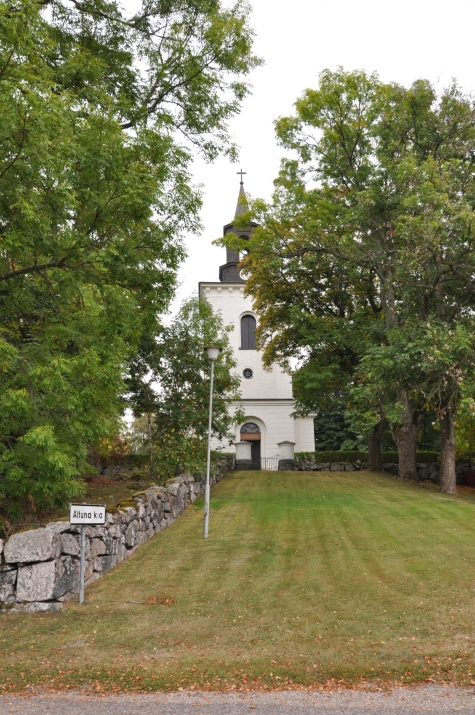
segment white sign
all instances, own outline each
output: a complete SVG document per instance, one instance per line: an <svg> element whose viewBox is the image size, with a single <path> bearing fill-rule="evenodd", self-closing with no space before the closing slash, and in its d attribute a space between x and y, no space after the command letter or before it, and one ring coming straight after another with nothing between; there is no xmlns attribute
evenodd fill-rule
<svg viewBox="0 0 475 715"><path fill-rule="evenodd" d="M78 504L70 504L69 521L71 525L104 525L106 520L106 505Z"/></svg>

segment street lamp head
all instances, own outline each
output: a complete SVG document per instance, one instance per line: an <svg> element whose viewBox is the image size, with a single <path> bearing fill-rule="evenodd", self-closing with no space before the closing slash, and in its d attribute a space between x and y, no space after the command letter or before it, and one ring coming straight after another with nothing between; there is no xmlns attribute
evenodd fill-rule
<svg viewBox="0 0 475 715"><path fill-rule="evenodd" d="M205 349L208 355L208 357L211 361L215 361L218 357L222 349L221 347L213 346L209 346L205 348Z"/></svg>

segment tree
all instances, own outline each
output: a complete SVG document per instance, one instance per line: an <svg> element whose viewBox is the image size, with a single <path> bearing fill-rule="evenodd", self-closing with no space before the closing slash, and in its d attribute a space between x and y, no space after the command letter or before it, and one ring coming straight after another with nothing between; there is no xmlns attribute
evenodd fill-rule
<svg viewBox="0 0 475 715"><path fill-rule="evenodd" d="M256 201L253 206L254 217L259 223L249 241L244 242L228 235L225 240L226 244L243 251L242 269L246 276L246 290L252 295L255 308L260 317L256 333L263 352L263 364L269 368L275 361L291 370L291 358L299 358L298 368L293 371L293 389L296 411L300 414L325 412L335 399L335 394L348 394L356 368L368 342L379 341L384 331L381 307L374 281L374 272L363 267L349 266L327 250L316 227L312 203L308 201L304 184L299 178L296 164L287 163L279 176L272 206ZM378 424L363 425L363 433L368 432L370 466L374 469L381 468L380 448L383 422L382 417ZM241 217L243 225L249 221L249 215Z"/></svg>
<svg viewBox="0 0 475 715"><path fill-rule="evenodd" d="M469 384L471 389L467 390L467 385L464 385L464 396L460 403L456 421L456 430L457 452L458 456L464 458L469 458L470 470L474 470L474 462L473 457L475 442L475 401L473 397L473 384Z"/></svg>
<svg viewBox="0 0 475 715"><path fill-rule="evenodd" d="M342 450L346 451L361 450L362 448L361 439L353 430L346 414L347 407L346 402L335 394L333 403L326 408L320 409L317 414L314 421L315 437L315 447L316 451L337 451Z"/></svg>
<svg viewBox="0 0 475 715"><path fill-rule="evenodd" d="M129 16L114 2L37 3L26 0L0 3L0 348L2 362L0 416L0 500L12 512L18 512L28 496L34 508L50 508L82 493L80 475L86 466L87 451L110 430L118 430L124 374L145 335L155 336L158 316L166 310L175 289L177 268L184 255L182 232L197 229L200 195L191 183L190 162L195 149L211 160L220 151L234 152L225 123L239 108L239 102L248 90L243 78L258 61L251 53L252 35L247 22L248 6L240 2L225 11L217 1L148 2L135 14Z"/></svg>
<svg viewBox="0 0 475 715"><path fill-rule="evenodd" d="M290 300L293 312L282 330L274 320L277 339L270 336L270 321L260 334L261 342L276 346L275 354L285 361L280 345L280 336L293 332L303 354L304 370L315 352L322 356L328 349L325 331L306 340L301 334L301 322L335 322L335 298L341 285L345 292L340 301L347 340L341 344L352 357L352 380L366 353L391 343L407 322L441 321L450 332L473 307L473 226L475 115L473 100L464 96L455 82L438 97L429 82L417 81L409 89L381 83L375 74L323 71L318 90L308 90L296 104L296 116L278 119L276 127L280 144L297 153L297 160L284 160L272 206L256 205L256 217L263 225L251 239L242 267L249 273L248 290L266 309L263 324L279 311L283 301ZM355 386L363 391L361 417L369 428L380 424L390 401L394 408L389 413L393 437L398 447L400 475L414 477L417 437L426 403L425 392L410 382L410 374L393 381L395 366L389 360L387 378L378 383L378 390L366 381ZM456 489L453 444L454 392L444 392L447 366L441 356L441 366L430 374L441 383L432 389L449 402L441 409L442 488L448 492ZM275 288L268 287L271 270L281 278ZM365 336L360 348L355 350L357 334ZM265 259L272 265L263 279Z"/></svg>
<svg viewBox="0 0 475 715"><path fill-rule="evenodd" d="M204 349L206 345L217 345L223 348L215 365L214 378L212 434L220 439L234 437L228 431L236 418L229 411L230 403L238 399L239 375L231 373L235 363L227 335L231 328L225 328L219 315L214 314L208 301L193 297L183 303L178 313L169 326L165 327L154 344L144 345L139 357L132 362L130 375L127 381L130 389L129 402L137 416L145 411L150 417L153 432L152 439L155 451L155 465L161 476L170 477L184 471L200 471L205 466L207 442L210 362Z"/></svg>

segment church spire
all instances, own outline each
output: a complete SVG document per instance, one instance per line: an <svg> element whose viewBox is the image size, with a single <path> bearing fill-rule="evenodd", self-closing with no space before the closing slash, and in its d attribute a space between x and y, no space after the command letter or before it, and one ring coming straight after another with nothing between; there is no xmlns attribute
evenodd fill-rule
<svg viewBox="0 0 475 715"><path fill-rule="evenodd" d="M245 193L243 181L243 177L246 173L241 170L236 173L241 176L240 187L237 205L236 209L235 216L239 216L245 214L249 209L247 198Z"/></svg>
<svg viewBox="0 0 475 715"><path fill-rule="evenodd" d="M226 248L226 264L219 267L219 278L221 282L230 283L242 283L244 282L240 275L239 268L239 252L231 248ZM249 207L244 189L243 176L246 172L242 171L238 172L241 178L237 205L235 214L235 218L241 216L249 211ZM223 230L223 234L233 233L243 239L249 239L252 231L256 224L252 221L247 228L241 229L235 227L234 223L227 224Z"/></svg>

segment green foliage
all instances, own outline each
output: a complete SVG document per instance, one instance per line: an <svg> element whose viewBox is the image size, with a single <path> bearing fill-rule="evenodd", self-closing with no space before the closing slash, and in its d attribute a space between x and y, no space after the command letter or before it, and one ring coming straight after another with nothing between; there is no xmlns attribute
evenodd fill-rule
<svg viewBox="0 0 475 715"><path fill-rule="evenodd" d="M295 453L295 458L298 464L308 461L319 463L338 463L349 464L354 463L358 460L364 463L368 461L368 453L365 451L360 451L356 450L352 451L344 450L322 450L324 451L308 452L301 452Z"/></svg>
<svg viewBox="0 0 475 715"><path fill-rule="evenodd" d="M473 461L475 446L475 401L472 396L473 392L473 386L467 382L464 386L464 396L460 404L456 421L457 451L457 457L470 460L472 470L473 468Z"/></svg>
<svg viewBox="0 0 475 715"><path fill-rule="evenodd" d="M381 406L386 416L394 423L399 422L405 405L393 398L403 385L413 403L421 403L423 407L440 412L448 407L456 410L463 391L464 384L469 382L475 370L475 333L473 320L468 317L460 319L449 328L445 322L435 318L425 322L408 319L403 326L387 331L387 343L369 347L356 373L357 379L351 393L355 423L360 419L362 426L370 421L372 410L376 409L375 398Z"/></svg>
<svg viewBox="0 0 475 715"><path fill-rule="evenodd" d="M346 414L346 406L344 402L335 398L333 404L319 410L314 420L315 440L316 451L333 450L341 450L346 451L365 446L363 441L352 428L349 420Z"/></svg>
<svg viewBox="0 0 475 715"><path fill-rule="evenodd" d="M242 78L258 61L251 54L252 33L248 25L248 6L240 1L224 10L216 0L150 1L128 15L118 3L98 1L72 4L54 0L43 5L27 0L0 3L0 434L0 508L17 515L28 499L30 509L49 509L84 492L80 476L87 468L86 453L119 432L123 375L146 335L152 340L158 329L157 316L167 309L174 292L178 265L184 256L181 235L198 228L199 192L192 187L189 169L193 147L210 160L220 151L233 151L226 125L248 90Z"/></svg>
<svg viewBox="0 0 475 715"><path fill-rule="evenodd" d="M154 465L160 475L170 477L184 471L203 473L206 463L209 393L210 362L204 349L206 345L216 345L222 348L214 369L212 434L220 439L234 436L227 433L235 418L230 416L228 408L232 401L238 399L239 377L231 372L235 365L227 334L232 328L224 327L220 315L213 313L211 306L207 301L193 297L183 303L180 310L169 326L165 327L153 343L143 343L141 352L131 365L130 375L127 380L130 392L129 401L135 413L139 416L145 409L152 417L152 440L155 452Z"/></svg>
<svg viewBox="0 0 475 715"><path fill-rule="evenodd" d="M150 433L150 428L149 421L146 414L141 414L140 416L135 418L127 428L123 431L123 436L131 452L140 455L144 455L147 449Z"/></svg>
<svg viewBox="0 0 475 715"><path fill-rule="evenodd" d="M335 451L327 451L303 452L295 453L295 459L299 465L306 461L313 461L317 463L334 463L353 464L359 461L363 463L368 463L368 451L350 451L339 450ZM436 463L440 462L440 453L433 451L418 451L416 453L416 462L425 463ZM394 451L390 452L381 452L382 463L398 463L399 459L398 452Z"/></svg>
<svg viewBox="0 0 475 715"><path fill-rule="evenodd" d="M475 102L453 82L438 96L432 84L421 79L408 88L381 82L376 75L339 70L321 72L318 89L308 89L296 103L294 116L280 118L276 123L277 139L293 158L283 160L271 205L256 201L250 217L261 224L247 243L228 236L225 242L247 252L241 266L248 276L247 288L261 317L258 334L267 365L276 360L287 367L293 353L301 358L293 380L298 410L304 413L324 407L334 392L351 393L350 411L355 431L363 434L387 418L402 455L412 455L422 413L431 411L441 423L441 450L447 448L448 466L452 456L453 420L461 395L462 381L470 378L474 361L472 316L475 305L472 282L475 269ZM443 489L455 490L454 465L443 479Z"/></svg>

